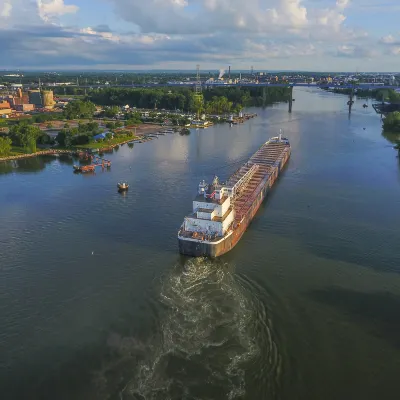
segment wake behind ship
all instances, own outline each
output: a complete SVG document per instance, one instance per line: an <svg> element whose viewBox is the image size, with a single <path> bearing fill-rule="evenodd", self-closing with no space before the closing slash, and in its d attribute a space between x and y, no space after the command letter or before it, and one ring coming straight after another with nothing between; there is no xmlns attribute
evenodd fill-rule
<svg viewBox="0 0 400 400"><path fill-rule="evenodd" d="M207 184L204 180L199 184L198 193L193 202L193 213L186 216L178 234L179 250L182 255L217 257L229 251L237 244L259 208L290 156L291 150L289 140L281 135L274 137L263 144L253 156L230 177L226 183L221 184L216 176L211 184Z"/></svg>

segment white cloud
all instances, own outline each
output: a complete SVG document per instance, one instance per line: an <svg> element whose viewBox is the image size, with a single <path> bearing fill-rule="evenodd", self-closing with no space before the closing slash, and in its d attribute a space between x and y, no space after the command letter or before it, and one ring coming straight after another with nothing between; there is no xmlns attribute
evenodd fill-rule
<svg viewBox="0 0 400 400"><path fill-rule="evenodd" d="M377 56L377 54L375 50L370 48L369 46L363 46L352 44L348 44L346 45L342 45L338 47L337 51L337 55L341 57L357 58L361 59L366 58L372 58Z"/></svg>
<svg viewBox="0 0 400 400"><path fill-rule="evenodd" d="M90 39L90 35L99 37L106 40L117 42L121 40L121 37L118 35L116 35L111 32L107 32L97 31L90 27L80 29L80 33L84 34L89 35L88 38L84 38L84 40L88 40L92 42L94 41Z"/></svg>
<svg viewBox="0 0 400 400"><path fill-rule="evenodd" d="M3 44L2 65L9 66L79 65L93 67L98 64L107 67L112 65L153 66L172 65L176 66L213 65L257 66L264 68L315 68L317 60L330 71L336 65L353 64L346 58L359 58L367 61L376 57L376 51L371 51L371 41L379 38L368 38L368 32L348 26L345 15L356 6L348 0L107 0L115 15L107 15L107 21L112 26L102 25L105 15L95 15L91 26L61 27L59 17L69 13L77 13L76 21L83 22L77 5L85 0L70 0L67 5L64 0L0 0L0 39ZM390 35L380 39L381 46L377 49L386 55L385 61L394 60L398 54L399 41ZM114 29L116 17L124 20L124 28L138 33L129 33ZM376 65L381 66L381 58L376 58Z"/></svg>
<svg viewBox="0 0 400 400"><path fill-rule="evenodd" d="M76 13L79 8L75 5L65 5L64 0L37 0L37 5L40 17L46 21L54 17L58 17L70 13Z"/></svg>
<svg viewBox="0 0 400 400"><path fill-rule="evenodd" d="M11 0L0 0L0 17L8 18L11 14L12 8Z"/></svg>
<svg viewBox="0 0 400 400"><path fill-rule="evenodd" d="M381 38L381 43L387 44L391 44L395 43L395 38L390 34Z"/></svg>
<svg viewBox="0 0 400 400"><path fill-rule="evenodd" d="M142 32L155 32L176 34L216 32L223 31L235 31L240 29L244 32L275 32L280 29L291 29L293 33L310 29L321 24L336 28L344 21L343 10L347 4L347 0L339 0L337 5L333 5L324 9L311 7L307 0L245 0L190 0L186 1L176 0L107 0L113 5L116 12L121 18L139 26ZM180 7L174 6L178 1Z"/></svg>
<svg viewBox="0 0 400 400"><path fill-rule="evenodd" d="M348 6L350 2L350 0L337 0L336 3L336 4L339 9L343 9L347 7L348 7Z"/></svg>
<svg viewBox="0 0 400 400"><path fill-rule="evenodd" d="M400 55L400 46L395 46L397 47L393 47L391 50L391 54L393 55L397 55L396 56Z"/></svg>

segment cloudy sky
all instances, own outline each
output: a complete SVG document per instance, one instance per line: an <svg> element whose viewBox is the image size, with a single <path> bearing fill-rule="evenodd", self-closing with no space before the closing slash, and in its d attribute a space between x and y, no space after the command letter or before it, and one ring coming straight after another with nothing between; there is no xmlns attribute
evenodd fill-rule
<svg viewBox="0 0 400 400"><path fill-rule="evenodd" d="M203 70L225 68L230 64L234 70L269 69L327 71L400 71L400 0L0 0L0 38L1 48L0 68L47 69L194 69L197 63Z"/></svg>

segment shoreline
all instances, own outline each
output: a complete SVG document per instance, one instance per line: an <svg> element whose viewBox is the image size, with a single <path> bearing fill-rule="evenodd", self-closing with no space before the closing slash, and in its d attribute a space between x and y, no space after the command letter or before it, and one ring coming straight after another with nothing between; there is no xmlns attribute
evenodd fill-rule
<svg viewBox="0 0 400 400"><path fill-rule="evenodd" d="M128 143L132 141L140 139L144 139L145 135L154 133L158 131L158 129L154 130L154 127L151 127L151 129L144 129L155 131L153 132L137 133L137 135L125 140L115 144L106 144L105 142L103 147L89 148L62 149L50 149L46 150L38 151L34 153L14 155L9 156L5 157L0 157L0 162L4 162L40 156L47 155L64 154L68 154L72 155L77 154L84 151L89 152L96 148L100 152L113 149L118 146Z"/></svg>

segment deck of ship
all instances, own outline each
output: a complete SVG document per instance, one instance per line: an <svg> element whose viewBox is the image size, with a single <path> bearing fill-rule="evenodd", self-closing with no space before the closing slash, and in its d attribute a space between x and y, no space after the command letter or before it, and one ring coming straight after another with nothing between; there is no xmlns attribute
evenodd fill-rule
<svg viewBox="0 0 400 400"><path fill-rule="evenodd" d="M245 186L241 189L234 201L235 215L235 221L236 223L240 222L243 217L251 207L258 193L256 189L264 178L272 172L274 163L276 162L288 146L286 144L278 143L269 143L264 145L249 159L250 160L231 176L228 182L234 184L238 181L247 173L254 164L258 166L257 171L252 176Z"/></svg>

